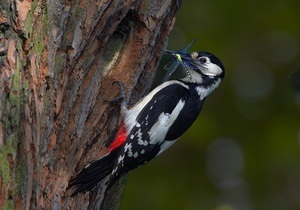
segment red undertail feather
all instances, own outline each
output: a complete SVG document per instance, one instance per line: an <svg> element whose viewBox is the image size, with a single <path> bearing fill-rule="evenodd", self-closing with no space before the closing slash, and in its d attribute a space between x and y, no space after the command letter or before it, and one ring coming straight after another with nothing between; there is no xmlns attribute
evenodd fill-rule
<svg viewBox="0 0 300 210"><path fill-rule="evenodd" d="M127 135L127 131L126 131L124 123L120 123L122 124L120 126L116 137L109 147L108 152L110 152L116 148L120 146L126 141Z"/></svg>

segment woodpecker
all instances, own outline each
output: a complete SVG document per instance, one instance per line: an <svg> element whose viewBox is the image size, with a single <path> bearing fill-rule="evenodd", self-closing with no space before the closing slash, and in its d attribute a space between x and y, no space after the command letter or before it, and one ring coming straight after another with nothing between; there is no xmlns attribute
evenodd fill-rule
<svg viewBox="0 0 300 210"><path fill-rule="evenodd" d="M108 148L108 153L100 159L93 162L84 168L75 178L70 180L68 188L74 186L79 186L72 195L73 196L80 192L85 192L90 191L100 183L105 180L110 180L105 184L112 185L122 175L148 162L155 157L161 154L178 140L193 123L198 116L205 100L208 95L217 88L224 78L225 74L224 68L221 62L217 57L210 53L201 51L189 54L179 51L170 51L166 50L165 53L176 58L186 72L186 76L181 79L167 81L158 86L131 108L127 110L126 103L124 85L120 82L116 82L120 89L119 98L122 98L121 109L121 113L122 119L116 136L114 140Z"/></svg>

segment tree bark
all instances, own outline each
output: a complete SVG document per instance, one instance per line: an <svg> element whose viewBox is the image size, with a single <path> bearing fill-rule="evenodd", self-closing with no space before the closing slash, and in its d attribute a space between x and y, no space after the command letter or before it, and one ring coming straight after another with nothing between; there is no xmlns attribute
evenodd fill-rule
<svg viewBox="0 0 300 210"><path fill-rule="evenodd" d="M92 0L77 1L13 0L1 0L0 8L0 123L0 209L117 209L120 204L120 199L125 180L123 177L113 189L108 189L104 198L99 198L99 192L95 191L73 197L69 197L74 189L67 189L69 179L78 174L86 164L104 155L107 151L106 147L113 139L119 121L119 107L105 102L118 94L118 88L112 85L113 81L122 81L126 87L127 98L133 104L149 90L156 69L174 22L174 17L181 4L181 0L173 1L169 0L151 1L134 0L122 1L114 0L110 1Z"/></svg>

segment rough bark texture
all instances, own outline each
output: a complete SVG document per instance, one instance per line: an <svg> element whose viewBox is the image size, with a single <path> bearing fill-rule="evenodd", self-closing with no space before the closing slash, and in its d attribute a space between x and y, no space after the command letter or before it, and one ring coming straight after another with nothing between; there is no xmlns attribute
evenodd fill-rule
<svg viewBox="0 0 300 210"><path fill-rule="evenodd" d="M107 191L103 203L96 191L71 198L72 189L66 190L70 178L78 173L87 163L100 157L106 153L106 146L112 139L118 124L119 108L104 102L118 95L118 88L112 85L113 81L121 81L125 83L127 96L130 102L134 103L148 91L159 60L161 56L174 22L174 17L181 4L181 0L152 0L148 1L136 0L121 1L89 0L77 1L57 0L1 0L0 5L0 141L0 209L118 209L124 178L114 188Z"/></svg>

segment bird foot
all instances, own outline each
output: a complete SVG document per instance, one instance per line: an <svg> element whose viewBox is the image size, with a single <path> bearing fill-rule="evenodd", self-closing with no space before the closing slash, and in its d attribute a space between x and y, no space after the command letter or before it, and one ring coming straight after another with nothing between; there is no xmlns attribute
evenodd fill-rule
<svg viewBox="0 0 300 210"><path fill-rule="evenodd" d="M119 103L117 102L121 101L121 105L122 107L126 107L127 102L126 104L126 102L125 87L123 83L119 81L114 81L113 84L114 86L115 84L119 86L120 91L118 95L113 99L108 102L111 103Z"/></svg>

